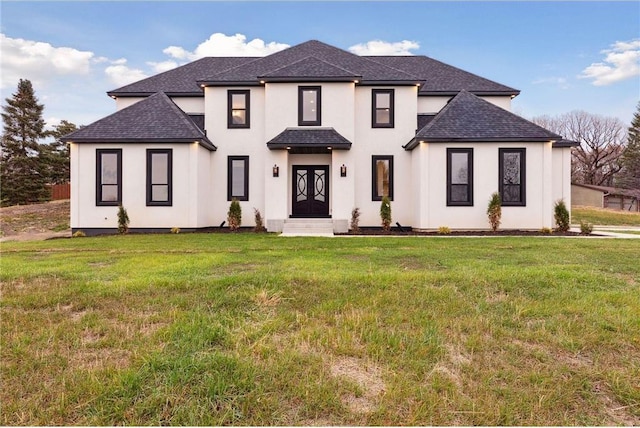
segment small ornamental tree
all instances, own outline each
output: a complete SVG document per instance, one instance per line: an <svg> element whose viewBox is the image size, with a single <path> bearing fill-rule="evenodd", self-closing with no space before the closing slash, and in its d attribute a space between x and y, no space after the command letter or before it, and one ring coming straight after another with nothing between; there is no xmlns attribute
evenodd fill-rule
<svg viewBox="0 0 640 428"><path fill-rule="evenodd" d="M261 213L258 209L254 207L255 223L254 231L257 232L265 232L266 230Z"/></svg>
<svg viewBox="0 0 640 428"><path fill-rule="evenodd" d="M352 210L351 217L350 230L351 228L352 233L358 233L360 232L359 223L360 211L358 207L357 207Z"/></svg>
<svg viewBox="0 0 640 428"><path fill-rule="evenodd" d="M130 222L127 211L126 210L122 205L119 205L118 214L117 213L118 223L118 231L120 234L124 234L128 233L129 227L129 222Z"/></svg>
<svg viewBox="0 0 640 428"><path fill-rule="evenodd" d="M554 217L557 227L558 232L567 232L570 228L570 215L566 206L563 199L556 201L554 208Z"/></svg>
<svg viewBox="0 0 640 428"><path fill-rule="evenodd" d="M227 220L229 224L230 231L235 231L241 226L242 216L242 210L240 205L237 199L233 198L227 215Z"/></svg>
<svg viewBox="0 0 640 428"><path fill-rule="evenodd" d="M488 206L487 212L488 220L490 224L492 231L496 232L501 222L501 198L499 192L494 192L491 196Z"/></svg>
<svg viewBox="0 0 640 428"><path fill-rule="evenodd" d="M392 216L391 211L391 205L388 196L384 196L381 201L380 214L381 221L383 230L386 232L390 231L391 227Z"/></svg>

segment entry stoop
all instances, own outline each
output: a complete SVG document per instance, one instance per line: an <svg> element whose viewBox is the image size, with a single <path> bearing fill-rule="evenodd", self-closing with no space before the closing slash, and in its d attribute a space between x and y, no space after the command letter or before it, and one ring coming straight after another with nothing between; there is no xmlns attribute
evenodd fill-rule
<svg viewBox="0 0 640 428"><path fill-rule="evenodd" d="M333 219L317 219L313 218L311 219L288 219L284 220L283 230L281 236L307 236L330 237L334 237L333 228Z"/></svg>

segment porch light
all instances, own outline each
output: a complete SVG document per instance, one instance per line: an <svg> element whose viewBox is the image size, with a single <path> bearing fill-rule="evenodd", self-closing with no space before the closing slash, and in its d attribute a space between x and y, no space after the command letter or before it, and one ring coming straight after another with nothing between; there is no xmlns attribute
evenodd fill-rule
<svg viewBox="0 0 640 428"><path fill-rule="evenodd" d="M359 80L354 80L354 83L357 84L359 83Z"/></svg>
<svg viewBox="0 0 640 428"><path fill-rule="evenodd" d="M260 80L260 84L264 85L265 83L265 81L264 80Z"/></svg>
<svg viewBox="0 0 640 428"><path fill-rule="evenodd" d="M340 173L341 177L346 177L347 175L347 168L343 163L342 166L340 168Z"/></svg>
<svg viewBox="0 0 640 428"><path fill-rule="evenodd" d="M272 171L273 173L273 177L279 177L279 166L278 168L277 164L274 164Z"/></svg>

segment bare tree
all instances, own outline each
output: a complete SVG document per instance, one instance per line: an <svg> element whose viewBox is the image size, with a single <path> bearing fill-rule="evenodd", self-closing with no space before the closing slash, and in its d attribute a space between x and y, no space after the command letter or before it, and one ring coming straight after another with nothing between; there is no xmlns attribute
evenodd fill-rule
<svg viewBox="0 0 640 428"><path fill-rule="evenodd" d="M542 116L532 118L533 122L563 136L563 137L580 143L580 145L572 150L572 181L577 183L607 186L613 186L615 175L622 169L620 157L624 150L627 133L625 124L619 118L602 116L581 111L573 111L556 117Z"/></svg>

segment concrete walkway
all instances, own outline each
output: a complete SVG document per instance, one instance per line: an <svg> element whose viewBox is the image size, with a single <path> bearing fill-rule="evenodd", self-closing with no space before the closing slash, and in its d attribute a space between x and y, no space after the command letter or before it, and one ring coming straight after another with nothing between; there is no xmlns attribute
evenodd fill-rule
<svg viewBox="0 0 640 428"><path fill-rule="evenodd" d="M593 225L593 233L599 235L606 237L618 238L625 239L640 239L640 227L636 226L619 226L597 225ZM572 225L570 231L580 233L580 225ZM625 231L629 231L638 232L637 234L633 233L624 233Z"/></svg>

